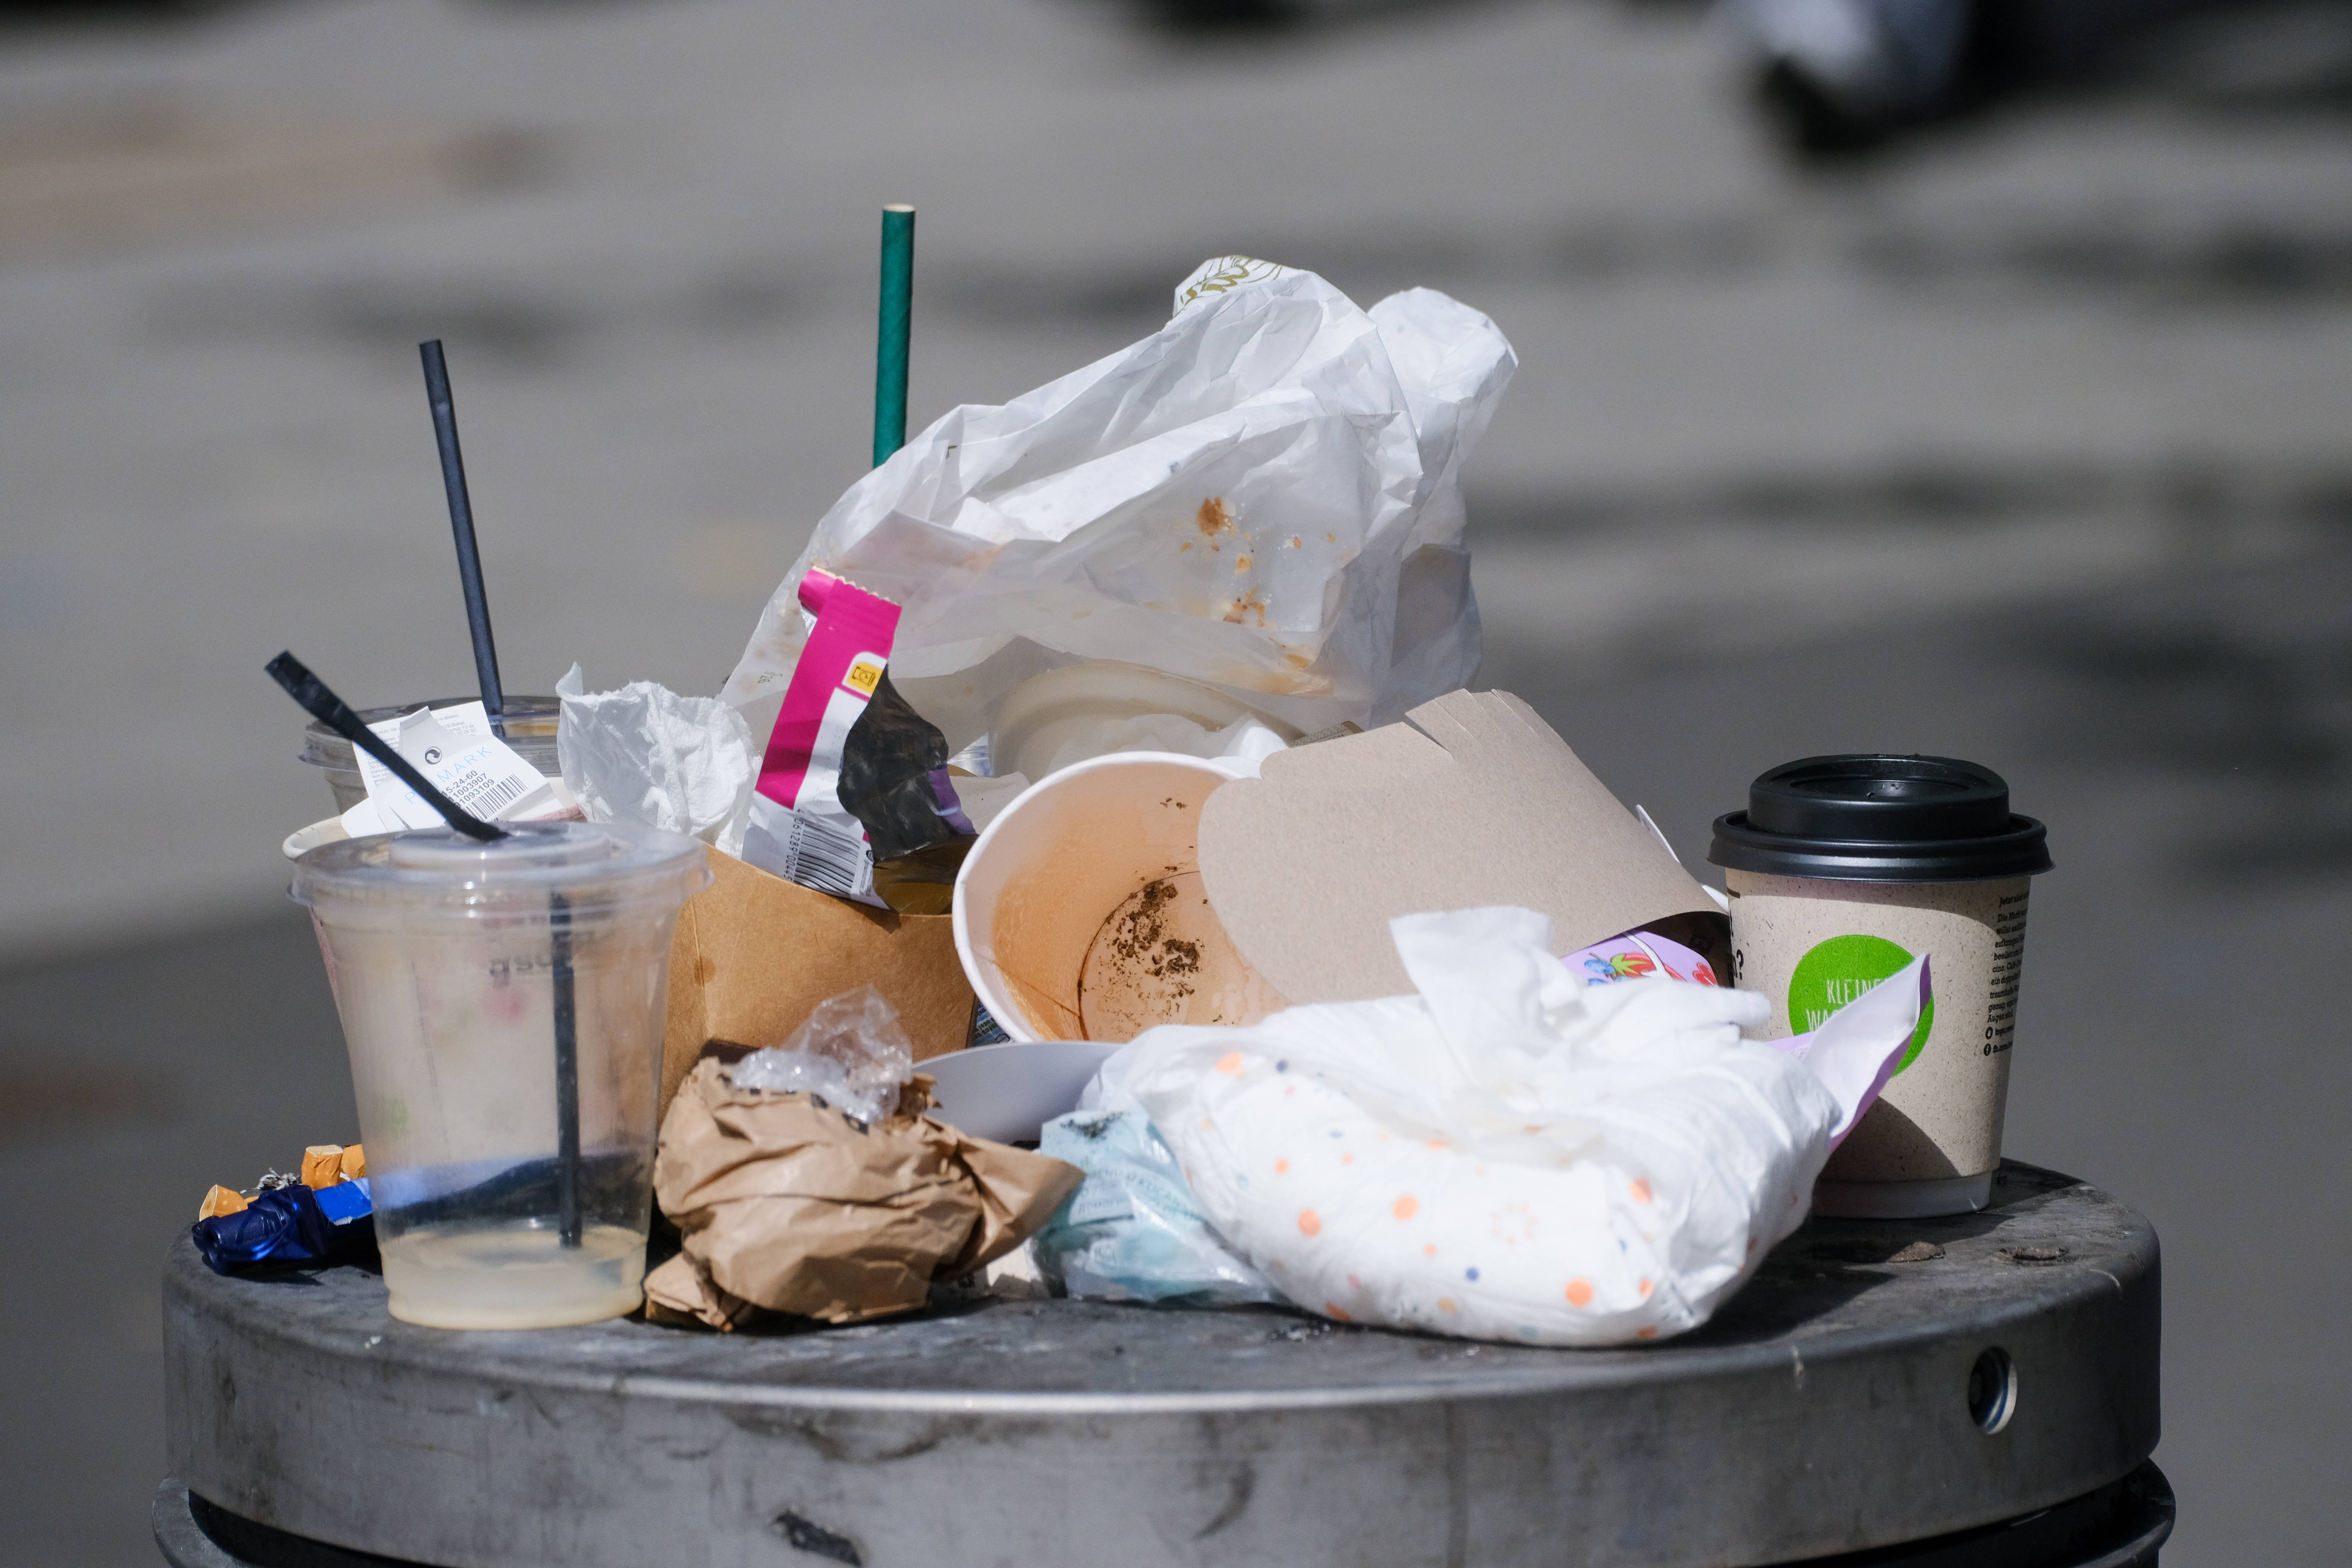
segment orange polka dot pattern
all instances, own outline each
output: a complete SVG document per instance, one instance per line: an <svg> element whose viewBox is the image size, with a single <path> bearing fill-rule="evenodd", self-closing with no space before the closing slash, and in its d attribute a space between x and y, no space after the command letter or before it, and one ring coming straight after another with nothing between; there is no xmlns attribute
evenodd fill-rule
<svg viewBox="0 0 2352 1568"><path fill-rule="evenodd" d="M1649 1140L1653 1100L1614 1125L1580 1099L1570 1112L1556 1104L1479 1136L1406 1117L1442 1110L1444 1100L1392 1109L1372 1096L1364 1049L1386 1050L1397 1019L1365 1016L1341 1027L1342 1005L1291 1011L1244 1030L1171 1030L1146 1043L1147 1068L1129 1080L1190 1176L1202 1213L1241 1255L1276 1277L1290 1299L1335 1318L1522 1343L1607 1345L1664 1339L1696 1326L1752 1270L1752 1257L1800 1221L1811 1177L1793 1110L1786 1134L1771 1131L1729 1152L1772 1171L1745 1213L1716 1215L1721 1200L1696 1189L1705 1168ZM1775 1064L1727 1034L1723 1056L1709 1065L1721 1085L1691 1124L1713 1137L1748 1138L1755 1102L1776 1092ZM1695 1218L1713 1227L1686 1263ZM1620 1090L1597 1082L1591 1092L1604 1108Z"/></svg>

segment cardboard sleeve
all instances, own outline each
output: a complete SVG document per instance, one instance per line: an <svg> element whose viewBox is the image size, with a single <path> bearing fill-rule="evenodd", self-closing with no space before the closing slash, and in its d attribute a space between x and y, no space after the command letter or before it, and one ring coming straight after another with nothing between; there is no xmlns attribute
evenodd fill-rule
<svg viewBox="0 0 2352 1568"><path fill-rule="evenodd" d="M758 1048L781 1044L821 1002L870 982L892 1003L920 1061L961 1047L968 1040L974 997L956 953L950 916L901 915L850 903L769 874L715 849L709 854L714 882L683 907L672 946L660 1103L664 1114L709 1042L716 1040Z"/></svg>
<svg viewBox="0 0 2352 1568"><path fill-rule="evenodd" d="M1208 796L1200 823L1200 866L1211 904L1244 956L1264 979L1293 1003L1343 1002L1408 994L1412 990L1388 930L1394 916L1502 905L1531 908L1551 918L1555 952L1563 954L1626 931L1690 916L1720 926L1715 905L1651 829L1622 804L1527 703L1508 693L1458 690L1412 710L1407 721L1276 753L1265 760L1260 778L1234 780Z"/></svg>

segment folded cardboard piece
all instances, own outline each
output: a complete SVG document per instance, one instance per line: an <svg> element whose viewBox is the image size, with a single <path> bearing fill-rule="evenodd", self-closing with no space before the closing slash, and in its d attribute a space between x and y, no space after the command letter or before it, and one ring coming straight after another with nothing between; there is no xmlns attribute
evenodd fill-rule
<svg viewBox="0 0 2352 1568"><path fill-rule="evenodd" d="M1230 938L1262 978L1295 1004L1356 1001L1412 992L1388 927L1396 916L1503 905L1521 906L1550 916L1555 951L1562 955L1635 928L1717 926L1723 917L1648 826L1617 800L1526 702L1507 693L1458 690L1412 710L1404 722L1268 756L1257 779L1233 780L1208 795L1200 816L1199 865L1209 900Z"/></svg>
<svg viewBox="0 0 2352 1568"><path fill-rule="evenodd" d="M950 917L897 914L856 905L771 875L715 849L709 856L715 881L683 907L672 946L660 1099L663 1112L710 1040L762 1048L782 1042L825 999L871 983L894 1007L919 1061L961 1047L968 1040L974 998L954 948Z"/></svg>

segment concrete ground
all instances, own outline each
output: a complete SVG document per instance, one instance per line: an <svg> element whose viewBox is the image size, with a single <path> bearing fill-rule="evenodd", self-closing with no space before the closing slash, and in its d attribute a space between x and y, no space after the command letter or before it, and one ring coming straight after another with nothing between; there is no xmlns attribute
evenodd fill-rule
<svg viewBox="0 0 2352 1568"><path fill-rule="evenodd" d="M1493 314L1523 367L1469 473L1490 683L1522 692L1696 864L1707 824L1767 764L1829 749L1927 749L1992 763L2050 827L2061 868L2037 888L2008 1147L2120 1191L2155 1218L2168 1254L2166 1466L2183 1507L2168 1564L2337 1563L2351 1535L2352 1373L2333 1333L2347 1270L2332 1238L2352 1170L2336 1120L2351 1087L2326 996L2352 922L2352 13L2328 5L2245 6L2144 40L2090 87L2023 98L1856 164L1804 170L1780 158L1744 107L1730 51L1693 6L1598 4L1383 5L1276 31L1171 33L1106 0L902 0L790 7L732 0L292 0L241 6L0 8L0 1167L6 1191L0 1562L152 1563L142 1511L162 1463L154 1262L203 1190L356 1131L331 1004L274 847L329 803L293 755L300 719L258 667L289 646L360 703L466 689L471 675L413 345L448 341L509 687L542 691L576 658L595 679L715 689L810 523L866 463L876 205L919 204L914 417L1006 397L1155 328L1171 286L1203 257L1239 249L1316 268L1361 299L1426 282Z"/></svg>

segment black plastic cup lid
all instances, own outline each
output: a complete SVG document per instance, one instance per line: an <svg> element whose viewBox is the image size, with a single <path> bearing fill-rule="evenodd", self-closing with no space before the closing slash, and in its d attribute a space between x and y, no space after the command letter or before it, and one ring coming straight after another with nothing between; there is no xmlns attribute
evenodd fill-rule
<svg viewBox="0 0 2352 1568"><path fill-rule="evenodd" d="M1707 858L1715 865L1758 873L1835 880L1907 882L1983 880L2038 874L2053 868L2042 823L2011 812L2008 784L1991 770L1966 761L1920 755L1864 754L1813 757L1782 765L1761 775L1751 785L1748 809L1717 817Z"/></svg>

